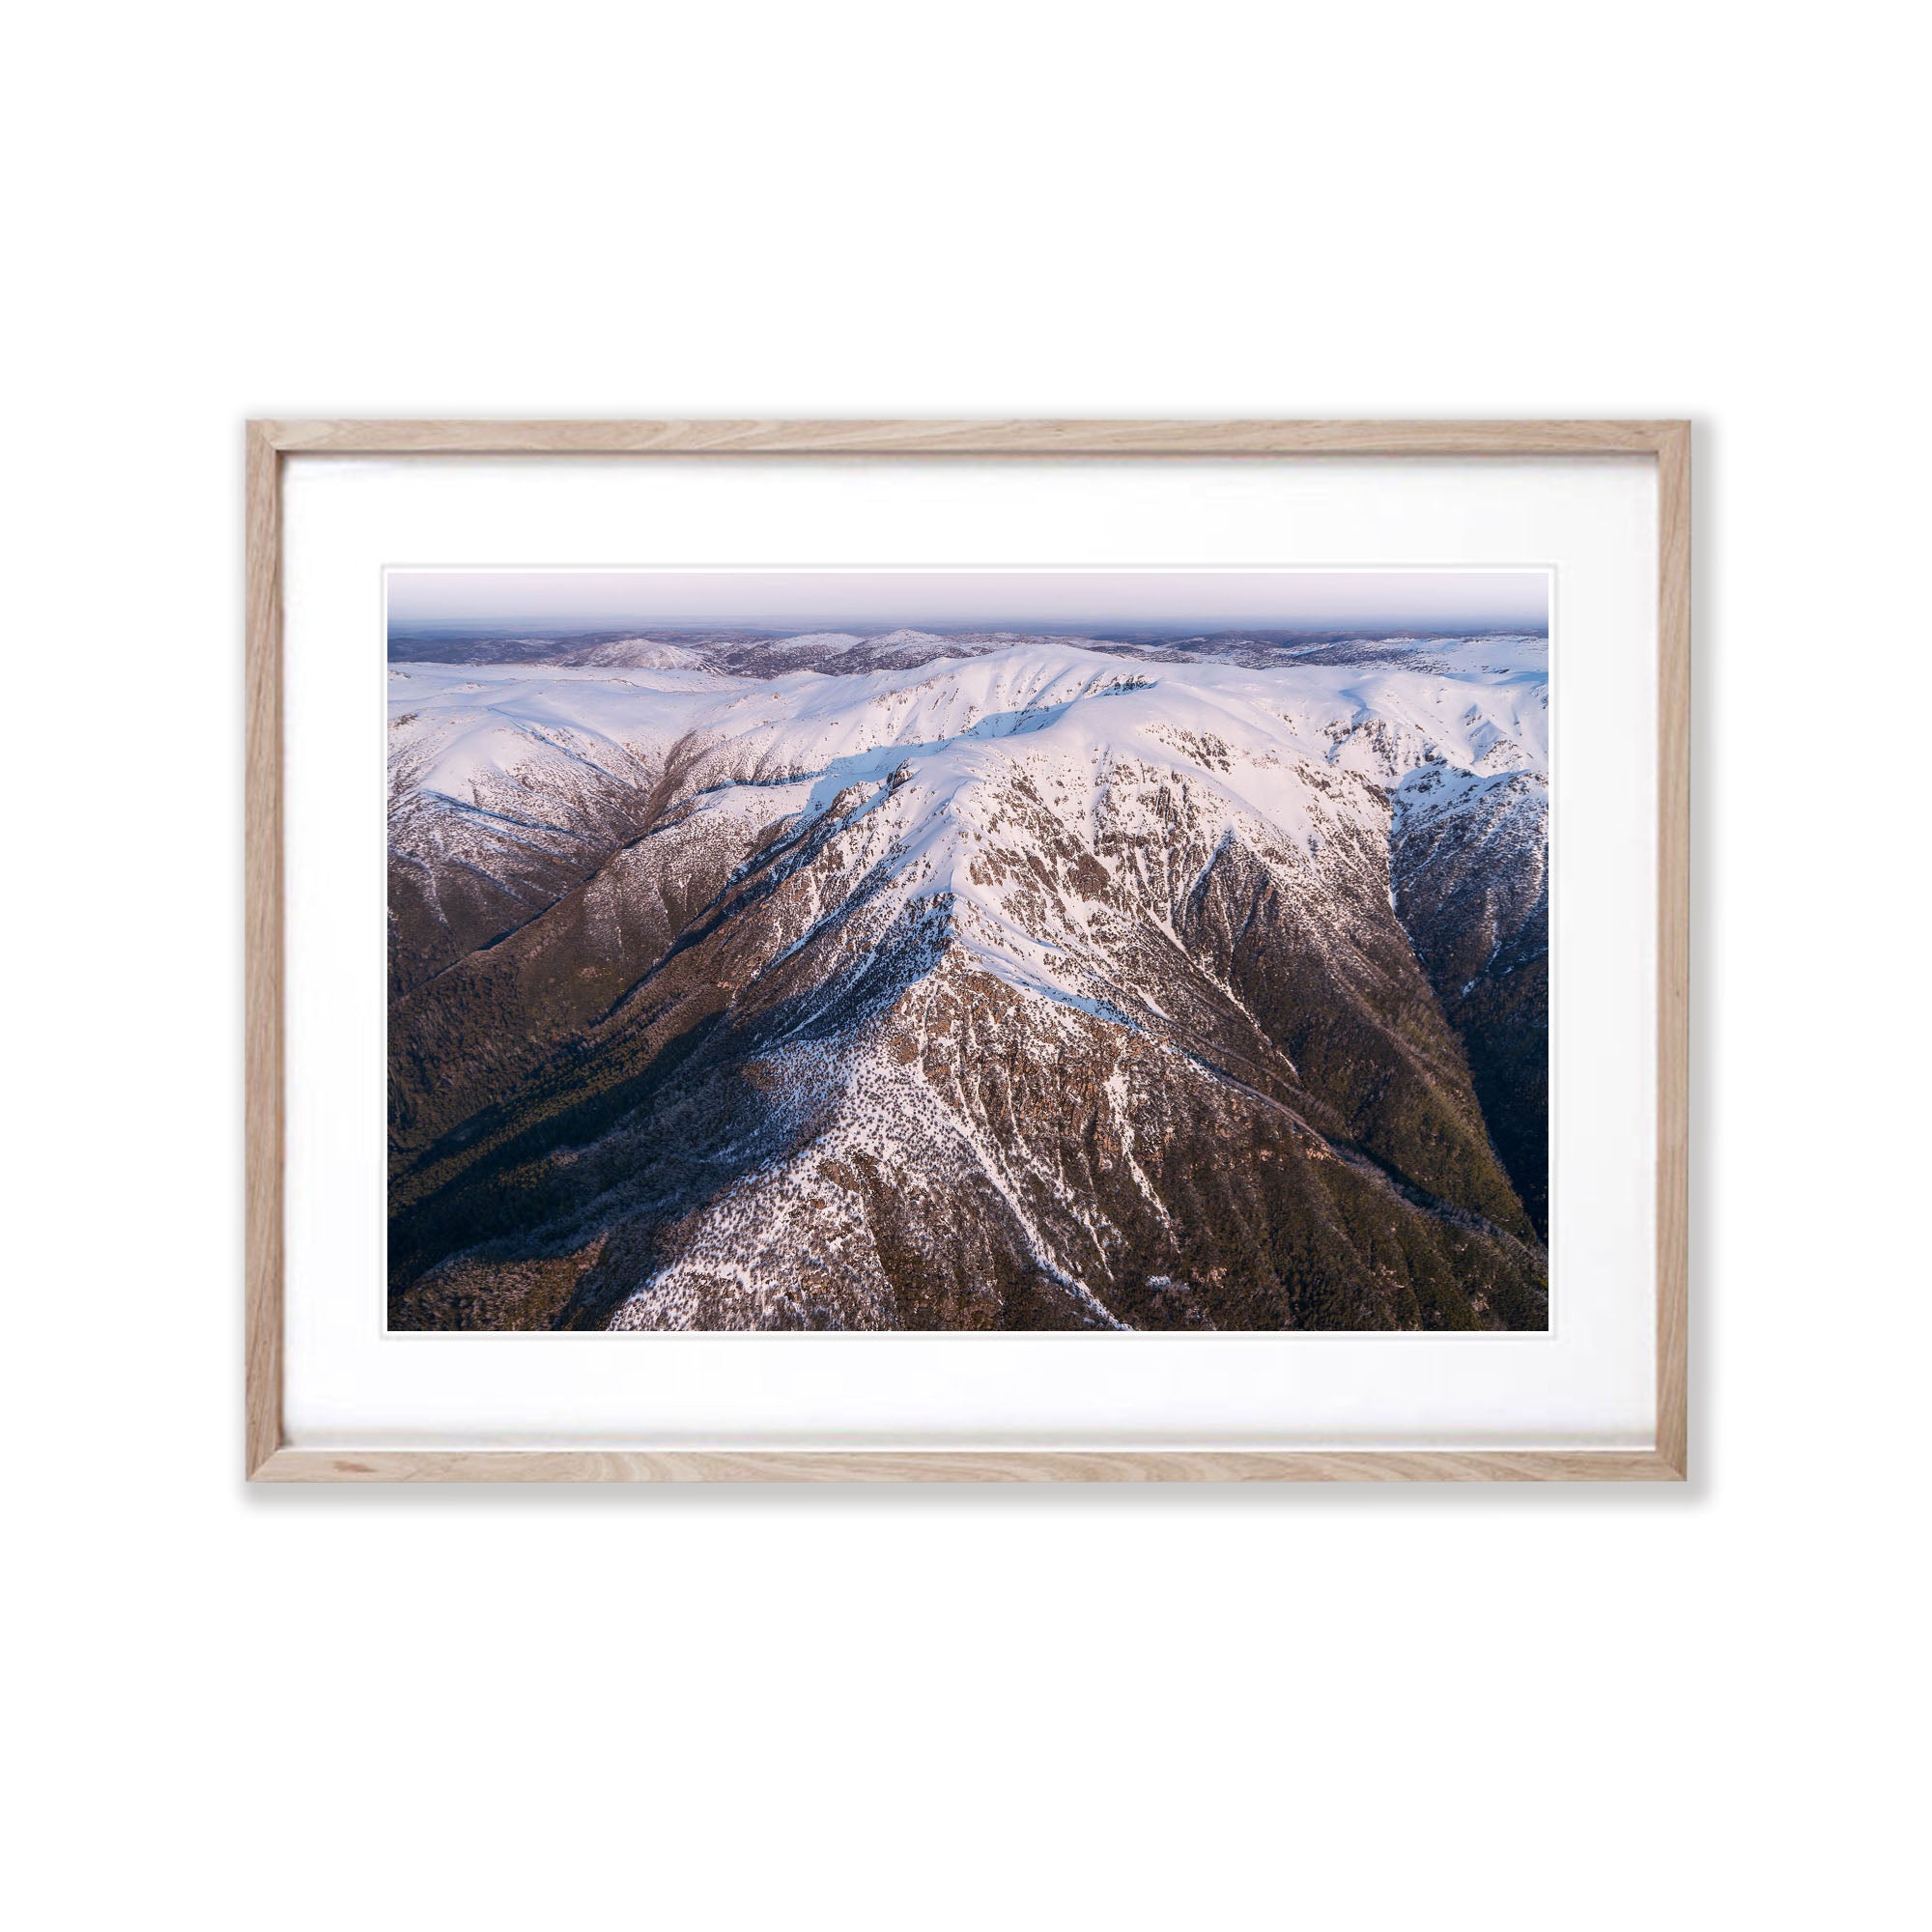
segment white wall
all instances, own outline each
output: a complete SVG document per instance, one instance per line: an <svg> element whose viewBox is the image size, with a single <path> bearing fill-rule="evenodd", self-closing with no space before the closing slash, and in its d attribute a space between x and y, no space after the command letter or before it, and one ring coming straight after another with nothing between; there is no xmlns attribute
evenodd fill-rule
<svg viewBox="0 0 1932 1932"><path fill-rule="evenodd" d="M1908 1917L1908 1837L1922 1830L1925 1258L1904 1230L1923 1177L1924 365L1922 72L1902 8L1039 6L40 8L14 27L6 526L14 999L8 1388L12 1823L29 1926L800 1925L1877 1926ZM239 1476L239 421L248 413L1691 413L1699 423L1696 1482L1684 1492L245 1493Z"/></svg>

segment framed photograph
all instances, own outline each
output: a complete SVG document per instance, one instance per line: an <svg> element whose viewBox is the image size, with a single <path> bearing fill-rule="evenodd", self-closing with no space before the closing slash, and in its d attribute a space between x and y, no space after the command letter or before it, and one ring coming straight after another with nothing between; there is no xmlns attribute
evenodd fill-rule
<svg viewBox="0 0 1932 1932"><path fill-rule="evenodd" d="M1690 428L1682 422L275 422L249 424L247 453L248 869L246 1474L262 1481L1681 1480L1686 1472Z"/></svg>

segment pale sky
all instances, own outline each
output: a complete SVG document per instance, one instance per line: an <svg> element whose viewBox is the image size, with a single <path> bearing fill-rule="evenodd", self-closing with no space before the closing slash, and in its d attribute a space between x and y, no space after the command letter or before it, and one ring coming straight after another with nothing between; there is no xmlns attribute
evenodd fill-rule
<svg viewBox="0 0 1932 1932"><path fill-rule="evenodd" d="M1226 629L1543 630L1548 624L1549 575L1544 570L1092 571L889 571L392 570L386 573L390 627L398 632L454 629L555 631L692 626L758 629L935 627L1046 628L1126 626L1179 632Z"/></svg>

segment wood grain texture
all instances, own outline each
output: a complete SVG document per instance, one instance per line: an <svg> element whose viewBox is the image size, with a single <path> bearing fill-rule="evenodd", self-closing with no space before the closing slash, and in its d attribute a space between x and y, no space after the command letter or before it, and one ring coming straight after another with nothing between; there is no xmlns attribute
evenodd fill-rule
<svg viewBox="0 0 1932 1932"><path fill-rule="evenodd" d="M1690 769L1690 428L1678 422L1659 450L1658 786L1657 1400L1657 1451L1681 1474L1688 1474Z"/></svg>
<svg viewBox="0 0 1932 1932"><path fill-rule="evenodd" d="M611 1450L335 1450L284 1448L254 1471L258 1480L280 1483L578 1483L805 1482L809 1483L1411 1482L1677 1481L1683 1472L1650 1451L1357 1452L1101 1449L1090 1450L778 1450L625 1451Z"/></svg>
<svg viewBox="0 0 1932 1932"><path fill-rule="evenodd" d="M244 482L245 745L244 928L245 940L244 1087L245 1091L245 1469L252 1475L281 1444L284 1134L282 1017L283 938L281 518L279 454L260 425L248 426Z"/></svg>
<svg viewBox="0 0 1932 1932"><path fill-rule="evenodd" d="M278 451L314 454L704 454L1094 457L1345 455L1404 456L1658 454L1678 426L1664 421L1151 421L745 420L685 421L272 421L255 425Z"/></svg>
<svg viewBox="0 0 1932 1932"><path fill-rule="evenodd" d="M246 449L246 1090L245 1471L251 1480L275 1483L831 1482L1466 1482L1678 1481L1687 1473L1690 727L1690 425L1679 421L276 421L249 423ZM1063 457L1358 455L1413 457L1651 455L1659 464L1659 842L1657 1289L1657 1439L1652 1451L974 1450L308 1450L282 1442L283 1243L283 951L281 458L283 454L512 454Z"/></svg>

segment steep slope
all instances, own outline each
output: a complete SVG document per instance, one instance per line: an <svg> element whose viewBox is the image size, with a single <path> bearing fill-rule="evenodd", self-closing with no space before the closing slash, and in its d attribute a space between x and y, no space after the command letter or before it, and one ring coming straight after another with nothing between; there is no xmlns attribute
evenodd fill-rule
<svg viewBox="0 0 1932 1932"><path fill-rule="evenodd" d="M524 915L424 978L403 975L392 1013L392 1320L403 1325L1534 1326L1544 1321L1543 1250L1492 1135L1463 1045L1435 990L1475 942L1480 821L1507 842L1495 788L1541 786L1543 702L1535 668L1130 669L1113 656L1044 640L900 671L725 680L683 666L621 673L412 668L397 761L398 820L433 882L468 867ZM580 831L579 877L528 883L527 842L502 848L506 824Z"/></svg>
<svg viewBox="0 0 1932 1932"><path fill-rule="evenodd" d="M1548 792L1540 776L1520 771L1476 775L1434 763L1406 777L1396 792L1391 855L1398 909L1450 1024L1465 1047L1477 1094L1495 1147L1539 1234L1548 1236Z"/></svg>

